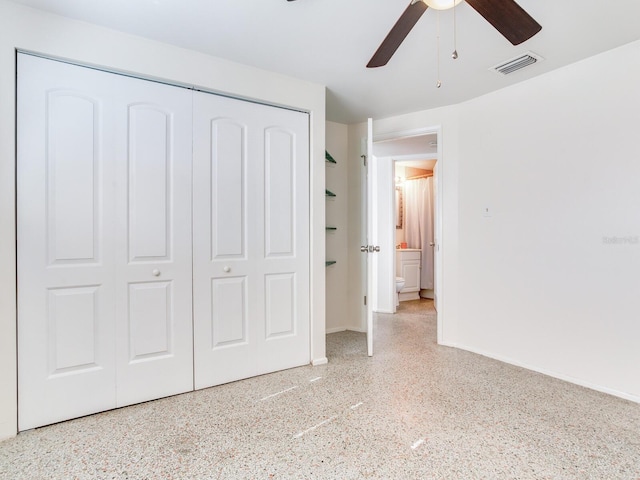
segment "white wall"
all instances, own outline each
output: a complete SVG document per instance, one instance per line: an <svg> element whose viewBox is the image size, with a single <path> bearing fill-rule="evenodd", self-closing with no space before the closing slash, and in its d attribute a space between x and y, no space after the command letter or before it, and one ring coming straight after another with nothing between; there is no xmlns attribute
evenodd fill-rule
<svg viewBox="0 0 640 480"><path fill-rule="evenodd" d="M133 36L48 14L0 0L0 440L16 433L17 420L16 387L15 224L15 70L16 48L150 78L162 79L172 83L196 86L203 89L309 111L311 120L312 246L311 310L312 314L312 357L315 364L325 362L325 202L324 193L325 175L324 146L325 124L325 90L322 86Z"/></svg>
<svg viewBox="0 0 640 480"><path fill-rule="evenodd" d="M326 148L338 164L326 163L326 187L338 196L326 199L326 224L337 227L337 231L326 231L326 255L328 260L334 260L338 263L326 268L326 332L331 333L346 330L349 324L347 299L348 291L348 253L347 249L348 227L348 188L347 184L348 158L348 125L331 122L326 122Z"/></svg>
<svg viewBox="0 0 640 480"><path fill-rule="evenodd" d="M466 348L640 402L640 142L640 41L469 102L460 111L460 249L460 308L457 343ZM639 241L632 244L604 244L603 238L629 236ZM489 206L493 216L485 219L480 210Z"/></svg>
<svg viewBox="0 0 640 480"><path fill-rule="evenodd" d="M640 141L640 41L625 46L462 104L374 121L375 135L442 124L442 161L439 166L443 191L443 295L439 311L446 317L441 333L443 342L640 402L640 199ZM482 207L490 207L491 217L482 216ZM360 135L362 125L349 130Z"/></svg>

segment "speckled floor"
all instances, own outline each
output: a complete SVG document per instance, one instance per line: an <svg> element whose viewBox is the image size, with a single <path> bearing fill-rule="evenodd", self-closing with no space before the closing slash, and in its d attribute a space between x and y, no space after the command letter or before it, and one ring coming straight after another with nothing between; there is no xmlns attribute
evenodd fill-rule
<svg viewBox="0 0 640 480"><path fill-rule="evenodd" d="M405 302L397 315L378 315L374 358L366 357L365 335L351 332L328 335L328 366L303 367L100 414L22 433L16 438L0 443L0 479L71 479L465 479L640 479L640 405L632 403L462 351L435 345L435 314L430 301Z"/></svg>

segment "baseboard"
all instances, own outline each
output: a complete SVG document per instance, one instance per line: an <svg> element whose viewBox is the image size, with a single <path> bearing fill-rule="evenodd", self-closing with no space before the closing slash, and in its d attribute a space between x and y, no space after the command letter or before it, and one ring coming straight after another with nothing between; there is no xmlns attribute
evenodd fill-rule
<svg viewBox="0 0 640 480"><path fill-rule="evenodd" d="M330 334L335 333L346 331L348 329L345 327L333 327L335 328L326 329L326 334Z"/></svg>
<svg viewBox="0 0 640 480"><path fill-rule="evenodd" d="M606 387L556 372L535 367L519 361L510 358L492 354L482 350L473 348L463 345L457 344L455 347L466 351L487 357L505 363L529 370L551 377L603 393L624 399L636 403L640 403L640 396L630 394Z"/></svg>
<svg viewBox="0 0 640 480"><path fill-rule="evenodd" d="M446 342L442 341L444 342L438 342L438 345L441 346L451 348L457 348L461 349L466 350L466 349L460 347L457 343ZM475 353L477 352L473 352L471 353ZM484 355L482 356L487 356L485 355Z"/></svg>
<svg viewBox="0 0 640 480"><path fill-rule="evenodd" d="M312 366L316 366L323 365L328 363L328 361L327 357L322 357L324 358L315 359L311 361Z"/></svg>
<svg viewBox="0 0 640 480"><path fill-rule="evenodd" d="M420 298L427 299L434 299L435 294L433 289L421 289L420 292Z"/></svg>
<svg viewBox="0 0 640 480"><path fill-rule="evenodd" d="M356 328L348 328L345 330L359 333L366 333L366 329Z"/></svg>
<svg viewBox="0 0 640 480"><path fill-rule="evenodd" d="M398 298L400 302L414 300L419 300L420 296L418 291L413 291L415 292L401 292L398 294Z"/></svg>

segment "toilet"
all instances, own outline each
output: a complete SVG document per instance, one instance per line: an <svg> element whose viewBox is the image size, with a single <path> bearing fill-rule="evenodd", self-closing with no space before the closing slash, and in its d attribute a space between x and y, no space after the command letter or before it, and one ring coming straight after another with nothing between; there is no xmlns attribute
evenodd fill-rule
<svg viewBox="0 0 640 480"><path fill-rule="evenodd" d="M405 284L405 279L402 277L396 277L396 306L400 305L399 304L399 292L404 288Z"/></svg>

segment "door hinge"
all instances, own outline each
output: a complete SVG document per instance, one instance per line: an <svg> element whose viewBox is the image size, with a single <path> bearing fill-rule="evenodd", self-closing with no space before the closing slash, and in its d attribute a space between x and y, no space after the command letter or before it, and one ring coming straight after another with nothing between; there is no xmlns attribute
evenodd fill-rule
<svg viewBox="0 0 640 480"><path fill-rule="evenodd" d="M366 307L367 303L367 297L365 294L364 299L364 304Z"/></svg>
<svg viewBox="0 0 640 480"><path fill-rule="evenodd" d="M364 167L368 166L367 165L367 156L363 154L362 156L361 154L361 157L363 160Z"/></svg>

